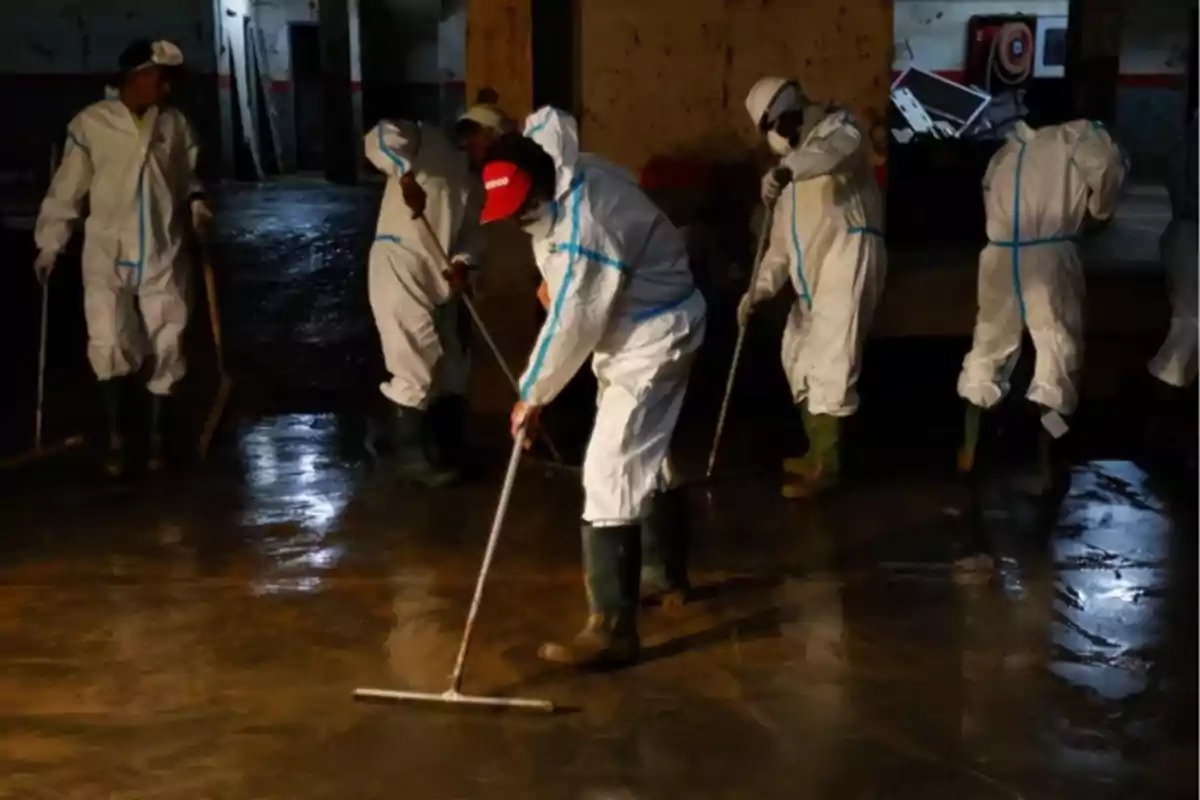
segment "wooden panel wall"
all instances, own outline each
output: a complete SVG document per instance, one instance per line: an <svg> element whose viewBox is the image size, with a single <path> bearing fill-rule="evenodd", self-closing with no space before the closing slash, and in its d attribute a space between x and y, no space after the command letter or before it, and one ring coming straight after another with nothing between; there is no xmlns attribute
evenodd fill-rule
<svg viewBox="0 0 1200 800"><path fill-rule="evenodd" d="M472 103L479 89L486 86L495 89L506 112L520 123L532 109L532 40L531 0L468 0L466 42L467 104ZM486 225L487 252L481 292L476 298L477 308L513 371L520 374L539 330L538 307L535 293L540 279L534 265L528 237L510 225ZM490 415L507 414L516 396L483 341L477 335L474 343L471 403L475 412Z"/></svg>
<svg viewBox="0 0 1200 800"><path fill-rule="evenodd" d="M755 132L744 106L744 97L757 78L771 74L797 78L811 98L847 105L871 125L878 146L886 146L885 115L891 78L892 0L580 0L581 124L585 147L637 170L653 155L675 153L701 154L719 158L744 150L755 141Z"/></svg>
<svg viewBox="0 0 1200 800"><path fill-rule="evenodd" d="M490 86L500 94L501 106L518 121L532 110L532 60L531 49L532 27L531 0L467 0L466 57L467 103L472 103L479 88Z"/></svg>

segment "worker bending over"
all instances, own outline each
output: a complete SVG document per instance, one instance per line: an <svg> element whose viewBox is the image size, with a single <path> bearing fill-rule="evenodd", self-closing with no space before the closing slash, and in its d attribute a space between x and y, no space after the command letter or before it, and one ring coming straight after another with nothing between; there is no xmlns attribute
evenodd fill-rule
<svg viewBox="0 0 1200 800"><path fill-rule="evenodd" d="M483 193L478 173L490 142L510 126L506 117L496 107L482 104L471 108L458 120L453 137L426 123L383 120L364 137L367 159L388 177L368 265L368 292L389 378L379 386L391 409L391 465L397 477L433 488L457 481L465 462L464 436L470 369L468 352L469 322L462 310L460 297L482 257L482 240L478 222ZM422 213L438 240L434 242L421 218ZM443 254L449 254L451 269L447 269Z"/></svg>
<svg viewBox="0 0 1200 800"><path fill-rule="evenodd" d="M686 532L681 518L669 511L680 498L670 490L666 464L669 447L685 394L690 368L704 337L706 306L693 284L682 235L624 171L592 155L579 153L575 120L561 111L545 107L527 118L525 137L512 136L499 140L483 173L487 194L483 221L513 219L531 236L535 259L546 284L549 312L520 381L521 398L510 415L514 436L535 426L540 409L556 397L590 356L598 384L596 419L583 464L584 505L581 542L589 612L587 624L570 644L544 644L539 655L550 661L581 666L628 663L638 657L637 610L642 579L643 535L647 544L647 581L667 591L686 591Z"/></svg>

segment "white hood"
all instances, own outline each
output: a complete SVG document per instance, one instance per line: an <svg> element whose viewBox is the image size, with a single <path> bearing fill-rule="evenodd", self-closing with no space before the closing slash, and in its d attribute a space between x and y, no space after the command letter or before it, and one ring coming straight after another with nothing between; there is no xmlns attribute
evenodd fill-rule
<svg viewBox="0 0 1200 800"><path fill-rule="evenodd" d="M556 168L556 197L560 198L568 192L579 161L579 139L577 123L571 115L561 110L548 106L535 111L526 118L523 129L524 135L540 145L553 160Z"/></svg>

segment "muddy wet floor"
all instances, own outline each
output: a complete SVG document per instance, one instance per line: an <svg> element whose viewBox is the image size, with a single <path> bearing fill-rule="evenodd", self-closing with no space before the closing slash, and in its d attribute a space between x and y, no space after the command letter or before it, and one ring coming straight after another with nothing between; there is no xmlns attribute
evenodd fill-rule
<svg viewBox="0 0 1200 800"><path fill-rule="evenodd" d="M536 660L539 642L572 633L584 616L579 570L577 477L529 462L521 471L463 684L470 693L548 698L565 709L552 716L354 702L356 686L444 690L485 540L507 450L503 417L479 415L471 422L483 475L470 484L433 495L393 485L360 447L378 359L362 286L363 227L374 215L369 190L300 189L235 198L239 223L224 232L221 255L236 268L226 312L238 390L229 425L203 469L183 458L165 478L97 481L90 447L4 474L0 488L0 797L22 798L555 798L1158 798L1196 795L1196 479L1185 462L1145 458L1143 406L1118 396L1096 400L1082 420L1069 493L1052 509L1031 494L1031 473L1018 457L997 464L972 492L950 470L960 419L952 387L964 342L876 343L864 374L864 411L851 432L852 486L826 502L800 506L778 499L777 456L798 446L795 421L783 402L769 332L750 362L745 400L734 410L720 479L688 489L695 534L695 601L676 612L647 608L642 615L644 663L618 673L577 675ZM99 430L81 345L77 290L65 278L56 290L55 432ZM696 476L707 451L723 363L702 364L679 438L684 470ZM15 374L27 375L31 283L9 270L3 302ZM589 388L584 384L552 421L569 454L585 440ZM210 390L211 369L202 360L174 424L180 453ZM30 403L21 391L7 398L1 439L11 453L27 444ZM1134 371L1143 342L1098 345Z"/></svg>

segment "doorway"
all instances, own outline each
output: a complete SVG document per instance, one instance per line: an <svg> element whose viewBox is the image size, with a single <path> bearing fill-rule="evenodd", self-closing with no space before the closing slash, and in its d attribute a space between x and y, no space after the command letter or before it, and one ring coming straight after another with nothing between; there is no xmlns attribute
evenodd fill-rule
<svg viewBox="0 0 1200 800"><path fill-rule="evenodd" d="M321 171L324 167L324 148L325 140L323 120L324 106L324 86L321 69L321 53L318 23L295 22L289 24L290 74L293 97L293 113L294 151L296 155L296 166L299 171Z"/></svg>

